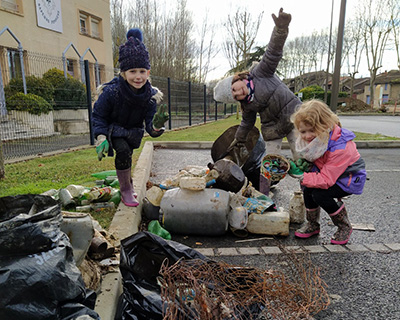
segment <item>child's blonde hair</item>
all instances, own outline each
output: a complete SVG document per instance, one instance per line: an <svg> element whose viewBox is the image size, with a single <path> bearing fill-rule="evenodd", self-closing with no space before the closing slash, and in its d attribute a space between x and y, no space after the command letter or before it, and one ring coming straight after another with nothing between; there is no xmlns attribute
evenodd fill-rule
<svg viewBox="0 0 400 320"><path fill-rule="evenodd" d="M334 113L331 110L323 101L314 99L304 102L297 111L291 116L291 120L293 123L296 129L298 129L301 122L313 128L316 135L323 141L327 140L329 136L329 132L333 129L335 125L341 126L338 116Z"/></svg>

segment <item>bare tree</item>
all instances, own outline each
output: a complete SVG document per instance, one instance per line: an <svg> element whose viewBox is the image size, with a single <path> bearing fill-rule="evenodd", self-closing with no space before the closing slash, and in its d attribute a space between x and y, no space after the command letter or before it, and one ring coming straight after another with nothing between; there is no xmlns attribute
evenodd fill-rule
<svg viewBox="0 0 400 320"><path fill-rule="evenodd" d="M397 0L390 0L390 6L392 10L390 18L390 22L392 27L392 34L396 53L397 63L398 69L400 69L400 50L399 45L400 41L399 37L400 31L400 2Z"/></svg>
<svg viewBox="0 0 400 320"><path fill-rule="evenodd" d="M238 8L234 16L228 15L227 21L224 25L228 33L228 37L223 46L225 54L229 61L232 71L240 71L236 70L241 62L241 66L247 67L251 50L253 48L255 41L263 15L263 12L260 13L255 21L253 21L250 13L245 10L247 9Z"/></svg>
<svg viewBox="0 0 400 320"><path fill-rule="evenodd" d="M176 5L169 7L174 9L167 11L160 1L154 0L131 0L128 5L122 6L122 0L112 0L111 6L112 16L112 25L115 26L112 30L112 34L114 47L114 61L118 62L118 46L126 41L126 33L128 29L135 27L141 29L143 33L143 40L150 54L150 62L153 75L169 77L179 80L189 80L196 79L195 48L195 42L192 40L191 35L194 27L191 15L187 9L186 0L176 0Z"/></svg>
<svg viewBox="0 0 400 320"><path fill-rule="evenodd" d="M346 48L346 52L348 72L351 78L351 83L350 96L353 97L354 87L354 81L355 77L358 72L363 52L365 48L365 45L363 41L362 29L362 25L360 21L356 19L352 19L346 23L346 31L344 39L344 47Z"/></svg>
<svg viewBox="0 0 400 320"><path fill-rule="evenodd" d="M123 0L111 0L110 4L111 22L112 47L113 57L113 64L114 68L118 67L119 50L119 46L126 41L126 34L127 28L125 22L125 18L123 6Z"/></svg>
<svg viewBox="0 0 400 320"><path fill-rule="evenodd" d="M201 83L205 82L208 74L211 71L216 68L212 68L210 64L212 59L215 58L219 51L219 49L214 45L215 29L214 25L209 26L208 19L207 20L208 14L206 14L201 27L199 40L200 42L198 48L197 58L198 62L197 69L198 67L198 81Z"/></svg>
<svg viewBox="0 0 400 320"><path fill-rule="evenodd" d="M362 24L363 34L363 38L365 46L368 67L370 74L370 103L373 108L374 103L375 93L374 87L378 70L382 67L382 62L388 38L392 29L392 26L390 22L390 14L391 10L390 5L393 4L390 0L361 0L357 13L356 19L358 19Z"/></svg>

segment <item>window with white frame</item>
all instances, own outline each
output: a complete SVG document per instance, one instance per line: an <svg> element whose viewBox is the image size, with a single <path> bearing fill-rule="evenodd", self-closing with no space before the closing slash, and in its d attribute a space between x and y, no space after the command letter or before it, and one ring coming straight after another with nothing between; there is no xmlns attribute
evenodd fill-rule
<svg viewBox="0 0 400 320"><path fill-rule="evenodd" d="M20 13L22 8L21 6L22 4L20 0L0 0L0 8L5 10L14 12L19 13Z"/></svg>
<svg viewBox="0 0 400 320"><path fill-rule="evenodd" d="M85 11L79 11L79 21L80 33L90 37L102 40L102 19L89 13Z"/></svg>
<svg viewBox="0 0 400 320"><path fill-rule="evenodd" d="M80 33L84 34L88 34L88 28L87 30L88 22L87 24L88 16L86 15L81 13L80 16L79 22L80 26Z"/></svg>
<svg viewBox="0 0 400 320"><path fill-rule="evenodd" d="M99 27L100 21L94 18L91 18L91 35L96 38L100 38L100 29Z"/></svg>

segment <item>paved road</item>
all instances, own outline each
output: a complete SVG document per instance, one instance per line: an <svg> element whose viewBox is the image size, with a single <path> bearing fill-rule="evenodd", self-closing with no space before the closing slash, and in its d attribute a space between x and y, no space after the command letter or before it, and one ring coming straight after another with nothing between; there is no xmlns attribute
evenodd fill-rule
<svg viewBox="0 0 400 320"><path fill-rule="evenodd" d="M340 119L343 127L347 128L353 131L375 134L375 133L379 133L387 136L391 136L400 138L400 116L341 116Z"/></svg>
<svg viewBox="0 0 400 320"><path fill-rule="evenodd" d="M321 223L321 235L310 239L298 239L294 237L294 230L299 226L291 224L289 236L267 239L262 235L251 235L247 238L248 242L237 242L242 240L229 232L222 237L208 237L174 234L172 239L196 249L215 260L222 260L231 264L268 268L282 268L282 254L273 254L281 251L275 246L279 243L287 248L302 252L309 249L312 262L321 269L321 276L328 286L328 292L332 301L328 309L317 314L314 319L334 320L343 319L400 319L400 285L399 259L400 255L400 221L398 217L400 205L400 190L398 186L400 179L400 149L361 149L360 152L367 164L368 180L363 194L359 196L351 196L346 202L351 222L353 223L374 225L375 231L354 230L348 246L333 246L328 243L335 229L326 213L322 212ZM151 181L158 182L172 176L186 165L206 165L211 159L209 150L184 150L156 149L154 155ZM293 191L298 189L298 182L288 176L280 182L274 191L273 199L277 205L287 209L290 197Z"/></svg>

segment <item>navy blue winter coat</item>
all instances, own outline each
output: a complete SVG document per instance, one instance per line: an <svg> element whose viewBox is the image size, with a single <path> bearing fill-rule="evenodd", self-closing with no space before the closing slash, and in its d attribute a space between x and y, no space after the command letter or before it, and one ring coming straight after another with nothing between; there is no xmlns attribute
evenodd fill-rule
<svg viewBox="0 0 400 320"><path fill-rule="evenodd" d="M132 89L128 83L120 76L103 85L103 90L94 105L93 114L93 126L94 136L105 135L110 144L112 138L121 137L125 138L134 150L139 147L145 130L149 133L153 130L153 125L152 121L157 109L157 102L161 101L162 93L156 88L152 87L149 80L136 94ZM112 148L110 148L109 155L112 155Z"/></svg>

